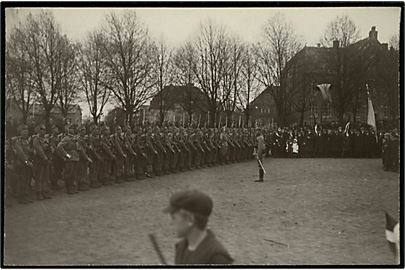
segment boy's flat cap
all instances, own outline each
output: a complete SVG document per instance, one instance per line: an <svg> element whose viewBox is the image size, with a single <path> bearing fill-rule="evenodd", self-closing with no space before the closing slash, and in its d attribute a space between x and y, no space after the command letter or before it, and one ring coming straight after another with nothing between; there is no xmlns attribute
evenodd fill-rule
<svg viewBox="0 0 405 270"><path fill-rule="evenodd" d="M188 191L183 191L175 193L171 197L169 206L164 209L163 212L168 213L172 213L177 211L181 209L186 210L194 214L203 216L207 217L211 214L213 207L213 201L209 196L204 193L197 190L186 190Z"/></svg>

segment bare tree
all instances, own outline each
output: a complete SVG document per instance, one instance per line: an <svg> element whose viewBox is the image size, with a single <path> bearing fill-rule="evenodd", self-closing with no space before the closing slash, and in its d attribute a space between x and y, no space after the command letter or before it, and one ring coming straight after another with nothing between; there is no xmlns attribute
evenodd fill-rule
<svg viewBox="0 0 405 270"><path fill-rule="evenodd" d="M85 94L86 100L94 123L97 124L103 113L103 110L110 96L110 90L105 85L111 84L106 80L108 79L105 58L105 52L103 49L104 38L100 32L94 32L89 34L86 40L81 48L78 63L79 75L81 86L81 88Z"/></svg>
<svg viewBox="0 0 405 270"><path fill-rule="evenodd" d="M27 123L27 119L34 102L35 92L34 92L32 68L27 52L25 49L25 42L26 42L24 34L20 30L18 26L12 30L9 41L6 43L5 66L6 66L5 71L6 109L13 102L16 104L21 112L23 123Z"/></svg>
<svg viewBox="0 0 405 270"><path fill-rule="evenodd" d="M338 16L332 21L328 24L324 33L320 41L323 46L330 47L333 45L333 41L338 40L341 47L346 47L355 42L359 39L359 31L357 27L353 21L346 15L342 16Z"/></svg>
<svg viewBox="0 0 405 270"><path fill-rule="evenodd" d="M196 79L193 70L196 61L195 50L191 42L186 42L183 46L179 47L175 52L173 56L173 61L174 83L181 85L193 85Z"/></svg>
<svg viewBox="0 0 405 270"><path fill-rule="evenodd" d="M399 49L399 37L397 33L396 35L394 35L390 38L389 43L390 48L392 48L398 51Z"/></svg>
<svg viewBox="0 0 405 270"><path fill-rule="evenodd" d="M245 116L245 122L249 124L251 111L250 104L259 94L259 90L260 88L258 80L258 55L255 51L256 49L253 44L245 46L244 54L243 54L241 74L242 76L242 87L238 94L238 98L240 106L241 106Z"/></svg>
<svg viewBox="0 0 405 270"><path fill-rule="evenodd" d="M269 19L265 24L263 28L263 41L258 44L257 51L259 59L259 63L258 67L260 76L259 77L259 81L266 87L275 86L277 87L271 87L272 91L270 93L274 100L276 106L279 125L280 124L284 125L288 123L292 110L291 102L293 93L289 92L287 88L284 86L285 82L283 78L283 70L287 63L302 47L302 43L294 31L293 27L283 16L278 13Z"/></svg>
<svg viewBox="0 0 405 270"><path fill-rule="evenodd" d="M211 117L210 120L210 126L215 126L217 122L217 113L223 109L224 102L221 87L221 83L224 78L225 70L227 59L227 36L223 28L215 25L210 21L209 22L201 26L199 35L194 45L195 46L196 56L195 64L193 68L194 74L201 89L207 97L208 104Z"/></svg>
<svg viewBox="0 0 405 270"><path fill-rule="evenodd" d="M350 109L353 104L354 108L354 115L356 115L358 104L357 100L360 100L360 95L363 88L358 84L359 80L352 79L354 74L361 72L361 63L357 63L353 58L357 55L352 55L353 49L349 46L358 40L359 34L358 28L352 20L347 16L338 16L329 23L321 40L322 43L327 46L332 46L333 41L339 41L338 46L332 48L327 60L330 64L332 75L331 82L332 106L339 122L344 125L344 116Z"/></svg>
<svg viewBox="0 0 405 270"><path fill-rule="evenodd" d="M62 81L63 72L62 70L66 44L68 41L61 34L58 26L55 22L54 18L51 13L43 11L35 17L31 14L28 15L26 23L20 27L22 37L26 42L24 48L28 55L28 58L33 67L32 71L35 90L43 107L46 127L49 131L51 124L50 120L51 116L51 111L54 107L59 97Z"/></svg>
<svg viewBox="0 0 405 270"><path fill-rule="evenodd" d="M161 126L165 119L165 115L170 106L170 102L168 102L167 92L163 91L165 87L173 82L173 72L172 53L163 39L160 39L156 45L153 60L154 60L155 72L154 71L155 76L157 91L160 96L159 101L159 120Z"/></svg>
<svg viewBox="0 0 405 270"><path fill-rule="evenodd" d="M226 119L226 124L227 122L229 127L232 123L232 117L236 107L238 99L238 94L241 88L241 74L243 61L244 47L240 40L237 38L231 38L228 42L227 51L227 61L226 61L224 74L222 82L222 102L225 113Z"/></svg>
<svg viewBox="0 0 405 270"><path fill-rule="evenodd" d="M68 117L68 113L74 108L75 103L78 99L78 91L77 91L79 84L78 78L78 74L77 57L76 52L78 48L78 45L72 43L65 37L63 38L64 44L63 48L64 52L62 56L61 79L60 89L59 90L57 106L60 110L64 118Z"/></svg>
<svg viewBox="0 0 405 270"><path fill-rule="evenodd" d="M109 14L106 18L107 24L103 30L106 36L106 42L103 42L103 48L106 54L106 63L110 77L109 84L104 84L104 86L109 88L112 92L115 100L126 113L126 120L132 125L133 115L140 110L141 106L155 94L155 86L156 82L153 77L153 53L154 49L146 28L137 18L135 12L127 11L119 16L114 13Z"/></svg>
<svg viewBox="0 0 405 270"><path fill-rule="evenodd" d="M199 90L193 85L196 81L196 77L194 73L194 69L196 65L197 58L196 57L196 51L191 42L186 42L183 46L179 47L175 52L173 56L173 67L174 83L187 87L187 90L183 92L181 99L179 104L188 115L188 123L191 123L194 114L203 109L200 106L203 100L205 104L205 96L203 97L197 94Z"/></svg>

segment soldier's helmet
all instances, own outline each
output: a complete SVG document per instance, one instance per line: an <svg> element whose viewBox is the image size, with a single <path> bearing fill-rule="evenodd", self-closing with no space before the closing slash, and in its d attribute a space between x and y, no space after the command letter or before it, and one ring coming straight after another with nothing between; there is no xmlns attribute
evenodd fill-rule
<svg viewBox="0 0 405 270"><path fill-rule="evenodd" d="M263 134L261 128L259 127L258 126L255 130L256 136L259 136Z"/></svg>
<svg viewBox="0 0 405 270"><path fill-rule="evenodd" d="M46 132L46 129L44 125L42 124L36 126L34 131L36 132L34 133Z"/></svg>
<svg viewBox="0 0 405 270"><path fill-rule="evenodd" d="M79 132L82 133L87 133L86 127L83 125L82 124L79 128Z"/></svg>
<svg viewBox="0 0 405 270"><path fill-rule="evenodd" d="M17 130L20 135L21 133L26 131L27 133L28 131L28 126L25 124L20 124L22 125L18 126Z"/></svg>

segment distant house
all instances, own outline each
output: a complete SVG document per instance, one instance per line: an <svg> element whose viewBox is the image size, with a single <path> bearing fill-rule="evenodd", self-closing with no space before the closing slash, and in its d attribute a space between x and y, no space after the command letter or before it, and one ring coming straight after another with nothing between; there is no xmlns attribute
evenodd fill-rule
<svg viewBox="0 0 405 270"><path fill-rule="evenodd" d="M181 123L190 121L191 120L195 123L199 121L205 123L207 116L208 103L204 93L198 88L193 85L176 86L175 84L167 86L151 100L149 108L152 122L160 122L162 118L166 121Z"/></svg>
<svg viewBox="0 0 405 270"><path fill-rule="evenodd" d="M345 112L342 119L350 119L364 122L367 114L367 95L366 84L368 85L378 121L385 121L399 117L399 101L398 70L399 52L392 48L388 49L388 44L379 42L376 29L373 25L368 37L346 47L342 48L336 40L331 47L321 47L318 43L317 47L305 47L289 60L282 73L283 86L289 91L294 91L293 99L294 109L293 123L303 122L310 123L326 121L335 121L339 120L333 106L334 102L339 102L337 96L347 90L351 92L350 99L345 100ZM331 83L332 105L324 101L320 92L317 88L318 84Z"/></svg>
<svg viewBox="0 0 405 270"><path fill-rule="evenodd" d="M277 117L277 113L273 97L271 95L271 91L279 87L277 86L270 86L261 92L250 104L250 119L251 125L254 124L261 126L272 126L275 124Z"/></svg>
<svg viewBox="0 0 405 270"><path fill-rule="evenodd" d="M59 108L56 106L52 109L51 114L51 119L56 120L61 119L72 124L79 125L82 123L82 111L80 105L74 104L68 112L66 117L63 116ZM22 121L22 114L20 109L15 101L8 99L7 104L5 112L5 117L8 122L20 124ZM34 122L42 122L44 118L44 113L43 106L39 103L33 104L28 116L29 119L34 120Z"/></svg>

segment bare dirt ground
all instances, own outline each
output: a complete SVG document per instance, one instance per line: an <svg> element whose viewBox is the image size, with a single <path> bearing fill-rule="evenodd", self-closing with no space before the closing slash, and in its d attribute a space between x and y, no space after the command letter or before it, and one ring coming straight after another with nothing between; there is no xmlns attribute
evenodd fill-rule
<svg viewBox="0 0 405 270"><path fill-rule="evenodd" d="M61 193L49 200L26 205L13 205L5 211L5 264L30 265L111 264L158 264L159 260L148 239L149 232L155 234L167 260L172 264L175 239L170 226L170 218L161 211L166 205L172 192L187 188L197 188L211 195L214 201L214 210L209 226L239 264L393 264L393 259L385 239L385 224L384 209L398 218L399 200L399 174L382 171L380 159L266 159L264 163L267 172L265 183L255 183L257 166L253 161L204 169L94 189L71 196Z"/></svg>

